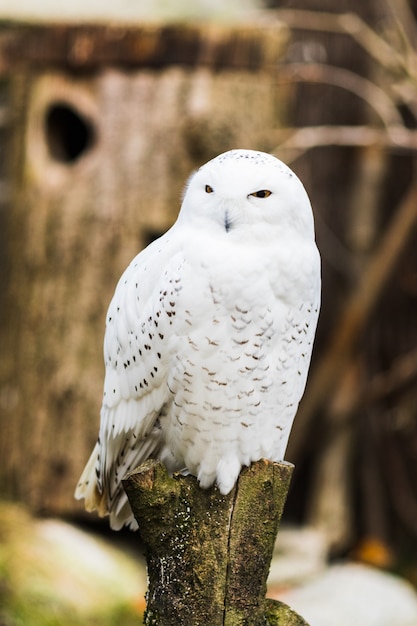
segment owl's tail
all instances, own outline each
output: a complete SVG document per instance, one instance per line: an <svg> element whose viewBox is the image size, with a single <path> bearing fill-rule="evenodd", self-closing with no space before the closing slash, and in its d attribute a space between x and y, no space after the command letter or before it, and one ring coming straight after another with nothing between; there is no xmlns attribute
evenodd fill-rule
<svg viewBox="0 0 417 626"><path fill-rule="evenodd" d="M124 443L123 461L120 465L120 458L113 456L120 453L120 445L108 445L103 450L97 442L85 467L78 482L74 495L77 500L84 499L87 512L97 511L100 518L109 515L110 527L114 530L120 530L124 525L129 526L132 530L136 530L138 526L121 483L121 478L131 469L135 468L151 456L160 446L160 428L154 428L146 438L142 440L139 449L135 449L132 443L133 439L125 435L121 439ZM109 467L108 473L100 476L98 459L99 455L106 459L105 466Z"/></svg>
<svg viewBox="0 0 417 626"><path fill-rule="evenodd" d="M74 495L77 500L85 498L85 507L88 512L96 510L101 518L102 517L108 514L106 494L100 493L97 481L96 470L99 451L99 445L97 442L78 482Z"/></svg>

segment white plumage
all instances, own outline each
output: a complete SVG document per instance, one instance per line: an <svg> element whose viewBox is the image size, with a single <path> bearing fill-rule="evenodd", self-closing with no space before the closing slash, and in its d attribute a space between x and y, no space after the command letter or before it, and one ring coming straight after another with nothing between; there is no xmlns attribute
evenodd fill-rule
<svg viewBox="0 0 417 626"><path fill-rule="evenodd" d="M299 179L285 164L269 154L246 150L231 150L211 160L190 177L177 223L164 235L135 257L120 279L108 311L104 347L106 371L99 438L76 489L76 498L85 498L86 509L109 515L111 527L118 530L125 524L137 527L120 481L126 473L150 457L162 459L170 471L185 470L197 476L202 488L216 483L223 494L230 492L242 467L262 458L278 461L283 459L292 423L305 386L320 303L320 260L314 239L313 217L309 199Z"/></svg>

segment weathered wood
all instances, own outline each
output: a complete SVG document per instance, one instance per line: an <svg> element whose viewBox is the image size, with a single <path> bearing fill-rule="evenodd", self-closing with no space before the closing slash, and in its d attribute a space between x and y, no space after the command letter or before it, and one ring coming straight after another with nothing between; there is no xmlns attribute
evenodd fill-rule
<svg viewBox="0 0 417 626"><path fill-rule="evenodd" d="M259 70L267 67L274 68L288 38L288 30L282 22L275 20L268 23L222 26L218 24L190 25L185 24L122 26L51 24L47 25L5 25L0 40L3 67L11 67L22 63L34 66L55 66L86 70L95 69L99 66L113 65L127 67L165 68L169 66L208 67L216 69L240 69Z"/></svg>
<svg viewBox="0 0 417 626"><path fill-rule="evenodd" d="M145 625L171 626L178 625L196 626L203 624L213 626L257 626L263 624L292 624L299 626L306 623L283 604L265 600L266 584L275 541L292 474L293 466L287 463L274 463L262 460L243 470L234 489L226 496L221 495L216 487L204 490L199 487L195 477L176 474L170 478L161 462L150 460L129 474L123 483L140 529L140 535L146 550L149 582ZM286 619L292 614L291 621L282 621Z"/></svg>

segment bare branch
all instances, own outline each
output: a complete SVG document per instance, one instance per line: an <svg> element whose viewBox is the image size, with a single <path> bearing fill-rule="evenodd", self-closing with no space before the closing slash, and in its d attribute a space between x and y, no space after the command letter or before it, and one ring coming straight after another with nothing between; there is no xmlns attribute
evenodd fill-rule
<svg viewBox="0 0 417 626"><path fill-rule="evenodd" d="M276 138L277 145L273 152L280 153L284 150L303 151L322 146L340 146L373 147L384 149L389 148L395 150L413 152L417 150L417 131L397 126L380 129L367 126L313 126L309 127L279 129L272 132L272 137Z"/></svg>
<svg viewBox="0 0 417 626"><path fill-rule="evenodd" d="M318 83L325 83L351 92L366 102L377 114L385 126L402 126L402 119L397 109L394 101L387 95L385 91L374 83L349 70L329 65L314 63L294 63L281 69L280 74L280 82L284 79L291 81Z"/></svg>
<svg viewBox="0 0 417 626"><path fill-rule="evenodd" d="M369 316L394 269L401 253L404 249L417 223L417 186L415 182L410 188L401 205L397 208L390 224L373 256L364 270L357 286L350 297L331 336L327 350L314 370L307 388L304 401L297 415L298 428L306 433L309 420L337 390L340 383L356 357L356 352L361 335L366 326ZM297 446L302 445L302 437L297 437ZM293 449L293 455L298 452Z"/></svg>
<svg viewBox="0 0 417 626"><path fill-rule="evenodd" d="M416 22L407 0L385 0L392 14L399 35L403 46L402 54L404 55L406 64L411 74L415 74L416 67L412 67L416 63L415 45L417 42L417 31Z"/></svg>
<svg viewBox="0 0 417 626"><path fill-rule="evenodd" d="M394 48L390 45L362 20L358 15L351 13L339 14L313 11L290 9L277 9L275 13L277 17L294 29L310 30L350 35L369 55L391 72L403 74L408 72L404 57Z"/></svg>
<svg viewBox="0 0 417 626"><path fill-rule="evenodd" d="M360 407L380 401L394 395L402 392L406 389L415 384L417 377L417 347L406 354L399 356L388 370L378 373L368 382L365 387L359 390L356 397L352 398L349 412L352 413Z"/></svg>

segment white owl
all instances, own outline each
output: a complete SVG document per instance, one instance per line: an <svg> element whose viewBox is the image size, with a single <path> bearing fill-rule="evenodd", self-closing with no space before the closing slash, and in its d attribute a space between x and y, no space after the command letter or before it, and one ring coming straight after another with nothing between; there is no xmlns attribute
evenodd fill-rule
<svg viewBox="0 0 417 626"><path fill-rule="evenodd" d="M75 498L84 498L87 510L97 509L100 515L110 514L110 526L116 530L127 524L137 527L121 482L126 473L151 457L163 460L169 471L184 470L196 476L202 488L216 483L221 493L226 495L233 487L242 467L262 458L279 461L283 459L292 423L305 387L320 304L320 257L315 244L313 217L309 199L299 179L285 164L269 154L248 150L231 150L209 161L190 177L177 221L169 231L137 255L121 277L108 310L104 346L106 369L99 438L77 486Z"/></svg>

